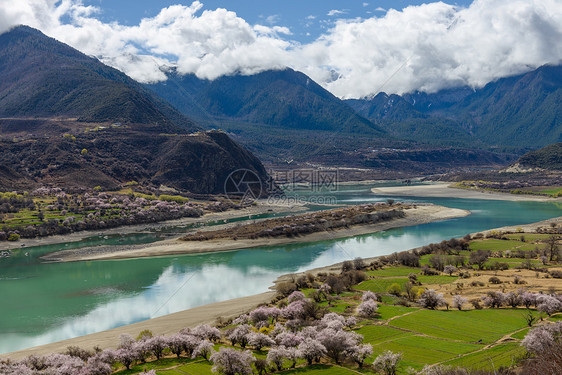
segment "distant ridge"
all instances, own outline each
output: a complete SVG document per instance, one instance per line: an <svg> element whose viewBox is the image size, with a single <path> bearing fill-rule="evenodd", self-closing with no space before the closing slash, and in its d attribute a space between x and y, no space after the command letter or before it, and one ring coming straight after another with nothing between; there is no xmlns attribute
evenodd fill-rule
<svg viewBox="0 0 562 375"><path fill-rule="evenodd" d="M475 90L468 87L462 87L444 90L431 94L417 92L401 96L381 94L372 99L354 100L347 101L358 113L390 130L395 137L405 139L411 137L413 123L416 130L423 129L417 135L418 141L427 143L463 141L486 147L519 151L531 149L562 141L562 66L544 66L527 73L499 79Z"/></svg>

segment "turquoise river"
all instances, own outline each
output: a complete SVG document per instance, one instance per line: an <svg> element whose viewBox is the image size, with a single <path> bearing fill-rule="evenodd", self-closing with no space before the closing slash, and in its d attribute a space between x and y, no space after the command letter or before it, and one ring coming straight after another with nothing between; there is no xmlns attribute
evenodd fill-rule
<svg viewBox="0 0 562 375"><path fill-rule="evenodd" d="M469 210L473 213L466 217L349 238L286 246L276 246L219 253L124 260L46 264L40 262L39 257L49 252L76 246L113 245L153 242L167 237L165 231L118 236L92 237L80 242L45 246L15 250L11 258L0 258L0 354L112 328L214 302L265 292L278 276L322 266L357 257L369 257L387 254L491 228L535 222L562 215L560 204L552 202L520 202L442 198L393 198L397 200L427 202ZM367 202L384 201L386 197L372 195L370 189L374 185L347 185L329 193L340 204L355 204ZM178 232L183 228L171 228L168 232ZM307 197L306 193L298 193L302 197Z"/></svg>

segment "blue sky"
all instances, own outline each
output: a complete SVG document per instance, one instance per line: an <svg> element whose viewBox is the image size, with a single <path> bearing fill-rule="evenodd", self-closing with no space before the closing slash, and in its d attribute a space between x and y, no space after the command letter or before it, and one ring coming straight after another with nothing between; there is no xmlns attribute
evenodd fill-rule
<svg viewBox="0 0 562 375"><path fill-rule="evenodd" d="M430 2L426 0L365 0L361 1L355 0L342 1L330 0L317 1L309 0L233 0L229 1L211 0L201 0L204 6L203 10L214 10L218 8L224 8L234 12L251 24L277 25L288 27L292 33L288 38L304 43L312 41L330 28L335 20L342 18L369 18L375 16L382 17L389 8L400 10L409 5L418 5ZM161 9L174 4L190 5L192 1L148 0L85 0L84 4L93 5L100 8L103 12L97 17L107 22L116 22L127 25L137 25L141 19L147 17L153 17L159 13ZM449 4L463 6L469 6L472 0L460 0L456 1L443 1ZM337 11L332 16L327 15L332 11Z"/></svg>

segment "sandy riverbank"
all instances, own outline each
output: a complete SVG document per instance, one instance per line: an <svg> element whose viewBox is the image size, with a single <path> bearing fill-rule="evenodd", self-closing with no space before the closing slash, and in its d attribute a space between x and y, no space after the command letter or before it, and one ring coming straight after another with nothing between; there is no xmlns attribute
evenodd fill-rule
<svg viewBox="0 0 562 375"><path fill-rule="evenodd" d="M136 323L104 331L35 347L0 355L0 359L7 359L18 360L31 355L41 355L64 352L68 346L77 346L90 350L97 346L104 348L116 348L119 343L119 335L124 334L129 334L135 337L143 330L147 329L158 335L168 335L176 333L184 327L194 327L200 324L214 324L218 318L227 319L234 318L255 308L260 304L268 302L275 296L276 292L267 292L261 294L205 305Z"/></svg>
<svg viewBox="0 0 562 375"><path fill-rule="evenodd" d="M349 237L377 232L393 228L411 226L468 215L469 211L428 204L429 205L421 205L405 210L406 217L375 224L355 226L340 230L321 232L295 237L262 238L258 239L229 240L191 241L181 241L177 239L163 241L150 245L144 245L138 248L132 248L108 247L104 249L86 249L66 250L51 254L44 258L48 260L64 262L121 259L144 257L165 256L183 254L194 254L236 250L240 249L321 241L323 240Z"/></svg>
<svg viewBox="0 0 562 375"><path fill-rule="evenodd" d="M259 200L257 205L236 210L231 210L223 212L216 212L208 213L198 218L183 218L179 219L146 224L123 226L104 230L88 231L82 231L64 235L60 235L31 239L23 239L17 242L10 242L4 241L0 242L0 250L17 249L23 249L27 247L48 245L60 243L76 242L88 237L121 234L142 233L156 230L167 227L180 226L197 223L214 222L212 221L233 219L252 215L252 216L269 213L279 213L283 212L292 213L302 212L308 209L302 204L271 204L264 200Z"/></svg>
<svg viewBox="0 0 562 375"><path fill-rule="evenodd" d="M370 189L374 194L388 196L415 196L419 197L452 198L475 199L497 200L516 201L561 201L562 199L558 198L555 199L542 196L524 195L520 195L485 191L454 188L449 187L450 183L440 183L436 184L421 185L405 186L382 187Z"/></svg>

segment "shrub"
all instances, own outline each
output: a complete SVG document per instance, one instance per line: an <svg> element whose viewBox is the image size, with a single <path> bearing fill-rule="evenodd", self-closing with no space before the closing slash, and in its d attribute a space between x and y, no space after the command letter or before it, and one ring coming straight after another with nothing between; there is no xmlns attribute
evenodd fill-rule
<svg viewBox="0 0 562 375"><path fill-rule="evenodd" d="M283 296L287 296L291 294L292 292L296 291L296 287L295 283L289 282L281 282L276 285L276 290L279 294Z"/></svg>
<svg viewBox="0 0 562 375"><path fill-rule="evenodd" d="M20 239L20 235L15 233L10 233L8 236L7 240L10 241L18 241Z"/></svg>
<svg viewBox="0 0 562 375"><path fill-rule="evenodd" d="M474 299L470 300L470 302L476 310L478 310L482 309L482 307L480 303L480 300L478 299Z"/></svg>
<svg viewBox="0 0 562 375"><path fill-rule="evenodd" d="M390 285L387 290L388 293L391 294L398 296L402 293L402 289L400 285L398 283L394 283Z"/></svg>
<svg viewBox="0 0 562 375"><path fill-rule="evenodd" d="M402 252L398 254L397 259L398 257L398 262L403 265L409 267L419 267L420 265L420 257L417 255L413 253L409 252Z"/></svg>
<svg viewBox="0 0 562 375"><path fill-rule="evenodd" d="M493 284L501 284L502 282L498 277L494 276L490 277L488 281Z"/></svg>
<svg viewBox="0 0 562 375"><path fill-rule="evenodd" d="M145 341L153 337L153 333L150 330L146 329L140 332L136 339L138 341Z"/></svg>
<svg viewBox="0 0 562 375"><path fill-rule="evenodd" d="M171 202L181 203L185 203L189 202L189 198L188 198L181 196L164 195L160 195L158 198L159 200Z"/></svg>
<svg viewBox="0 0 562 375"><path fill-rule="evenodd" d="M422 274L425 275L431 276L435 275L439 275L439 272L435 270L434 270L427 266L423 266L422 269Z"/></svg>
<svg viewBox="0 0 562 375"><path fill-rule="evenodd" d="M562 279L562 271L560 270L551 270L549 273L553 278Z"/></svg>

